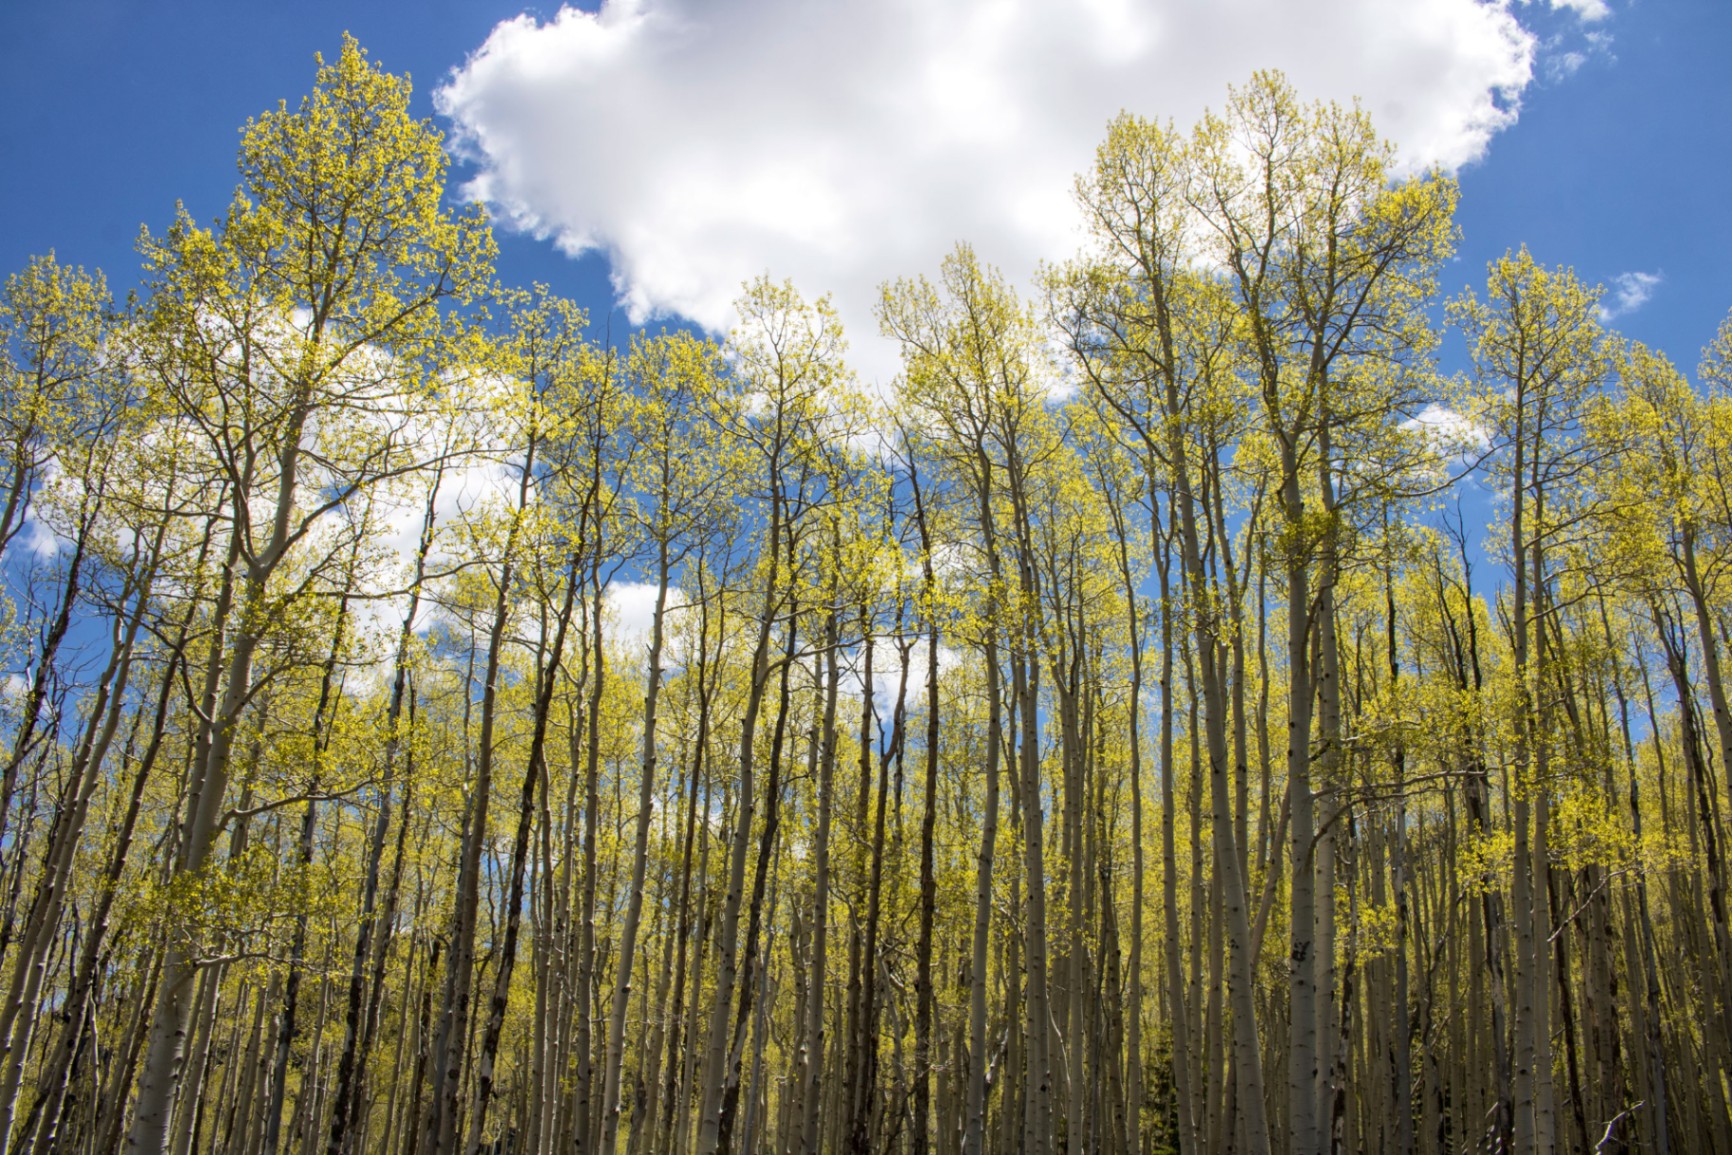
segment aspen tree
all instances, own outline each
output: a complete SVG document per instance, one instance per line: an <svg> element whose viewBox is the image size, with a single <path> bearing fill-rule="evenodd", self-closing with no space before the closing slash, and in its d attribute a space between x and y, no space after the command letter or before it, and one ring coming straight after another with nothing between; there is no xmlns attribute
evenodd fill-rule
<svg viewBox="0 0 1732 1155"><path fill-rule="evenodd" d="M478 212L456 217L439 204L445 163L436 132L408 117L408 84L374 69L351 38L335 63L320 63L315 91L293 112L285 105L249 124L240 150L242 184L224 220L213 231L200 228L184 214L162 239L146 235L141 244L154 282L146 320L172 365L173 405L206 437L215 466L227 475L232 532L217 630L232 629L232 640L212 652L207 684L219 692L199 744L203 754L189 795L175 877L192 879L205 869L224 812L233 743L244 712L259 688L253 680L253 655L282 608L272 580L292 551L313 543L328 514L367 490L423 464L403 432L419 401L415 378L436 366L449 339L439 304L474 292L488 272L493 243ZM193 943L169 942L128 1146L137 1153L162 1151L181 1078L197 960Z"/></svg>
<svg viewBox="0 0 1732 1155"><path fill-rule="evenodd" d="M1519 775L1515 788L1513 904L1516 935L1514 1137L1518 1147L1549 1152L1556 1141L1550 1022L1552 921L1548 896L1551 867L1547 843L1551 798L1549 720L1551 716L1544 623L1548 600L1547 549L1572 518L1570 486L1592 451L1580 436L1581 421L1608 368L1608 350L1595 316L1597 297L1566 270L1545 270L1524 249L1491 264L1485 302L1467 295L1455 307L1455 316L1472 342L1475 370L1488 395L1497 467L1511 486L1510 544L1513 584L1510 636L1517 692L1514 759Z"/></svg>
<svg viewBox="0 0 1732 1155"><path fill-rule="evenodd" d="M1052 449L1030 316L997 272L981 266L968 246L961 246L943 263L941 289L922 279L884 287L880 308L881 324L904 348L906 402L929 424L973 496L985 565L981 629L989 713L982 846L978 861L971 997L969 1090L964 1136L964 1155L975 1155L983 1148L985 1125L985 992L1001 733L1000 637L1006 639L1012 671L1012 695L1022 733L1016 745L1028 909L1024 948L1027 953L1027 1013L1023 1028L1029 1074L1022 1138L1026 1151L1047 1150L1053 1141L1053 1080L1047 986L1044 860L1035 702L1038 692L1039 641L1032 616L1038 611L1028 505L1031 476Z"/></svg>
<svg viewBox="0 0 1732 1155"><path fill-rule="evenodd" d="M1190 731L1194 753L1206 742L1211 772L1216 874L1227 919L1232 978L1226 985L1234 1002L1234 1070L1252 1145L1267 1145L1253 994L1250 927L1240 855L1234 843L1227 780L1228 687L1224 662L1228 639L1215 578L1205 570L1205 548L1213 528L1202 496L1205 483L1199 425L1232 371L1233 308L1220 288L1186 268L1196 232L1183 198L1190 179L1185 145L1172 131L1128 117L1115 122L1097 157L1096 175L1080 180L1078 192L1096 234L1098 257L1070 273L1059 287L1059 319L1102 410L1162 473L1169 490L1169 526L1181 549L1186 628L1195 636L1203 728ZM1200 1150L1205 1120L1181 1116L1181 1134ZM1186 1061L1174 1070L1180 1087L1193 1078ZM1200 1101L1203 1079L1190 1088L1193 1103Z"/></svg>
<svg viewBox="0 0 1732 1155"><path fill-rule="evenodd" d="M111 305L103 275L60 265L51 254L31 260L23 271L10 275L0 293L0 418L0 485L5 486L0 512L0 558L24 528L36 488L59 447L75 437L92 412L100 413L100 379L105 370L104 348Z"/></svg>
<svg viewBox="0 0 1732 1155"><path fill-rule="evenodd" d="M10 829L20 770L38 743L50 677L79 603L78 595L102 480L89 468L131 397L105 364L104 345L111 334L108 293L102 276L59 265L51 255L33 259L24 271L9 276L0 292L0 458L0 484L6 488L0 512L0 560L25 527L46 474L56 466L83 484L86 515L71 527L74 546L59 599L40 643L7 760L0 772L0 840L11 834L12 848L0 858L0 876L19 876L24 836ZM0 602L4 625L14 626L15 607Z"/></svg>
<svg viewBox="0 0 1732 1155"><path fill-rule="evenodd" d="M635 404L629 412L630 436L638 443L631 489L643 496L630 513L641 523L640 533L653 551L655 595L648 642L638 806L630 880L609 1019L599 1155L613 1155L619 1122L625 1024L649 853L648 842L658 756L657 708L660 700L669 593L675 567L683 564L718 521L732 481L727 453L715 440L717 428L715 409L719 387L719 350L688 336L665 336L634 343L625 370L634 385Z"/></svg>
<svg viewBox="0 0 1732 1155"><path fill-rule="evenodd" d="M1327 966L1313 938L1319 910L1313 884L1314 799L1311 736L1314 705L1322 707L1325 791L1333 786L1339 687L1332 632L1342 481L1335 443L1356 418L1380 421L1403 406L1398 396L1357 396L1347 386L1359 362L1388 361L1429 340L1417 306L1428 291L1435 268L1452 250L1455 186L1438 175L1391 185L1391 154L1362 111L1327 104L1303 109L1284 80L1262 73L1234 94L1223 117L1206 116L1195 135L1198 179L1188 193L1208 231L1207 250L1223 263L1243 317L1258 390L1277 455L1288 622L1290 843L1291 847L1289 1109L1295 1152L1323 1151L1327 1073L1320 1061L1320 1035L1327 1034L1331 991L1318 989L1318 972ZM1402 375L1372 372L1363 378L1374 386L1406 388ZM1310 665L1314 604L1322 668ZM1306 474L1315 475L1317 508L1308 508Z"/></svg>
<svg viewBox="0 0 1732 1155"><path fill-rule="evenodd" d="M717 972L699 1083L698 1155L716 1155L733 1112L725 1110L724 1093L739 1086L731 1077L728 1017L740 977L739 922L756 809L757 734L766 694L792 657L794 615L802 576L792 566L811 506L817 501L815 476L827 408L839 399L846 382L841 330L826 300L808 306L789 285L775 286L766 278L750 284L736 306L742 322L730 340L739 380L749 392L729 422L753 470L747 492L769 506L758 557L762 596L751 627L754 635L738 749L736 819L728 851L726 880L717 936ZM772 759L765 806L766 818L777 813L780 766ZM755 945L749 916L745 977L751 981ZM783 656L777 657L777 625L783 625ZM760 886L755 880L751 914L756 915ZM752 997L749 988L742 993L742 1007Z"/></svg>

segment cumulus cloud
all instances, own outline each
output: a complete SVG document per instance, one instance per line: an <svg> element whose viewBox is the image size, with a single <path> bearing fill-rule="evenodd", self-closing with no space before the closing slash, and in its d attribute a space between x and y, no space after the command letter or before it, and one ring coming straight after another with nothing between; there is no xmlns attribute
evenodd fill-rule
<svg viewBox="0 0 1732 1155"><path fill-rule="evenodd" d="M1611 278L1609 300L1602 303L1599 309L1600 321L1605 322L1638 310L1648 302L1664 279L1660 272L1631 271L1619 274Z"/></svg>
<svg viewBox="0 0 1732 1155"><path fill-rule="evenodd" d="M552 240L568 253L606 252L621 300L635 320L673 314L724 331L742 281L763 272L793 279L805 294L833 293L864 376L884 380L897 363L872 318L878 284L891 277L931 271L959 239L1023 282L1042 260L1069 257L1079 241L1070 180L1087 165L1109 119L1124 109L1186 125L1258 68L1282 68L1305 98L1361 99L1410 167L1468 163L1511 121L1534 68L1535 39L1498 0L1246 0L1206 5L1177 0L1043 0L899 0L857 5L791 0L605 0L597 13L564 8L544 23L526 15L502 23L436 95L459 145L479 166L469 189L511 224ZM1586 17L1598 0L1569 0Z"/></svg>

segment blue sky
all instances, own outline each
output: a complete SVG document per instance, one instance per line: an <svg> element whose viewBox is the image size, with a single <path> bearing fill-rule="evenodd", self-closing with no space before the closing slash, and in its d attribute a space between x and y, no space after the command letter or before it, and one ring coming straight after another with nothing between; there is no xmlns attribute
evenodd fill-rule
<svg viewBox="0 0 1732 1155"><path fill-rule="evenodd" d="M493 25L524 10L520 5L451 0L405 2L273 4L127 0L64 0L0 5L0 162L6 167L0 198L8 226L0 236L0 270L15 271L32 255L54 249L63 262L100 266L118 291L137 283L135 243L141 224L159 231L171 221L177 199L204 222L222 212L237 182L235 160L242 124L284 99L294 104L313 84L315 52L334 57L347 30L388 70L413 76L417 111L433 117L432 85L482 42ZM567 293L605 306L609 298L605 267L599 258L574 263L538 241L501 232L502 268L513 283L551 279Z"/></svg>
<svg viewBox="0 0 1732 1155"><path fill-rule="evenodd" d="M53 248L63 261L101 267L118 290L136 284L138 226L164 227L178 199L208 221L233 191L238 130L247 118L311 87L314 51L334 54L346 29L388 70L413 74L419 110L467 133L469 158L455 171L533 233L501 229L501 275L511 284L543 279L589 306L598 328L620 291L618 318L678 314L718 327L740 278L766 270L811 292L833 291L869 375L890 364L871 348L870 289L887 276L930 272L954 240L966 239L1017 276L1063 257L1063 190L1118 107L1185 123L1258 66L1284 67L1305 96L1360 96L1407 154L1460 165L1462 248L1445 287L1482 283L1485 261L1524 242L1546 263L1573 265L1584 279L1636 290L1615 324L1690 369L1732 304L1732 6L1707 0L1534 0L1502 8L1461 0L1237 0L1213 23L1186 0L1095 0L1079 18L1043 6L939 0L855 6L781 0L612 0L599 17L542 8L521 7L468 0L283 5L67 0L0 6L1 271Z"/></svg>

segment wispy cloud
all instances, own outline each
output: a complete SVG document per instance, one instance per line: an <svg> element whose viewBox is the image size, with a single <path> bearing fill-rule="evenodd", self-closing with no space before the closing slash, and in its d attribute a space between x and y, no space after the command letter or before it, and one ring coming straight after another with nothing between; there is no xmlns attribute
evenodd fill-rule
<svg viewBox="0 0 1732 1155"><path fill-rule="evenodd" d="M1609 0L1520 0L1523 21L1536 36L1535 68L1547 83L1556 84L1567 80L1591 62L1614 62L1612 24L1613 10Z"/></svg>
<svg viewBox="0 0 1732 1155"><path fill-rule="evenodd" d="M1568 10L1585 22L1596 22L1609 18L1611 14L1610 7L1606 0L1550 0L1550 7L1554 10Z"/></svg>
<svg viewBox="0 0 1732 1155"><path fill-rule="evenodd" d="M1579 70L1588 60L1588 55L1582 51L1569 50L1550 55L1546 58L1546 73L1549 80L1559 80L1569 77Z"/></svg>
<svg viewBox="0 0 1732 1155"><path fill-rule="evenodd" d="M1558 83L1568 79L1591 61L1614 62L1613 37L1610 32L1587 24L1584 17L1574 27L1547 38L1540 44L1537 54L1540 69L1548 83Z"/></svg>
<svg viewBox="0 0 1732 1155"><path fill-rule="evenodd" d="M1598 310L1600 321L1605 322L1636 311L1646 304L1663 281L1663 273L1632 271L1619 274L1611 278L1608 300L1603 302Z"/></svg>

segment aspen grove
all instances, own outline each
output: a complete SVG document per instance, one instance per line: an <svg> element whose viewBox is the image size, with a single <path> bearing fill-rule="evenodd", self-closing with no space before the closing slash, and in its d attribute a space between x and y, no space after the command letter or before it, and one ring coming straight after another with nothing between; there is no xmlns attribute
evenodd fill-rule
<svg viewBox="0 0 1732 1155"><path fill-rule="evenodd" d="M726 340L671 330L610 344L548 288L499 285L486 214L447 198L444 141L352 39L305 97L248 123L227 213L141 233L142 287L118 303L100 275L37 258L0 293L0 654L0 1154L703 1155L1732 1151L1732 955L1725 847L1732 799L1732 320L1690 375L1604 326L1598 289L1518 249L1457 294L1438 285L1455 246L1456 184L1443 172L1406 173L1359 108L1306 103L1276 74L1257 74L1192 128L1121 115L1074 186L1088 241L1019 289L963 244L936 268L882 286L877 316L903 367L894 381L858 380L832 307L766 277L744 286Z"/></svg>

